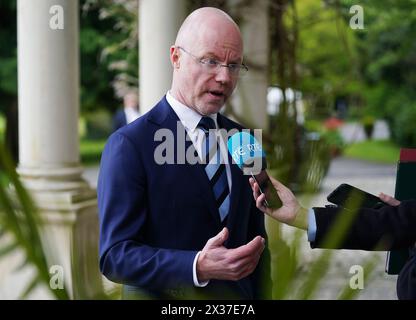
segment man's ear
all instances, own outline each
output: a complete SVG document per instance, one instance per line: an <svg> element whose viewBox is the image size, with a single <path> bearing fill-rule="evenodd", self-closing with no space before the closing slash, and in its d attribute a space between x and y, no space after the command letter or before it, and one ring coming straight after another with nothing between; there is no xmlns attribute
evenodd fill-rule
<svg viewBox="0 0 416 320"><path fill-rule="evenodd" d="M171 46L170 51L170 57L172 65L175 69L178 69L180 66L180 60L179 51L178 47L174 46Z"/></svg>

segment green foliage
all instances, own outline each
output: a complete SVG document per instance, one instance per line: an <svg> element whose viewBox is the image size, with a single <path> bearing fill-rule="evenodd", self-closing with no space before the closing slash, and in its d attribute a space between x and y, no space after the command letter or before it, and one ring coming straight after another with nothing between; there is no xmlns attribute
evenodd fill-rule
<svg viewBox="0 0 416 320"><path fill-rule="evenodd" d="M0 66L1 64L0 73L0 90L8 94L13 95L17 95L17 62L16 57L17 53L15 49L12 57L8 57L0 58Z"/></svg>
<svg viewBox="0 0 416 320"><path fill-rule="evenodd" d="M122 20L123 16L116 18L111 16L104 20L100 16L100 11L107 6L111 5L110 1L106 1L101 3L89 4L92 1L86 0L80 2L81 11L80 28L81 73L81 108L82 112L91 112L98 109L105 109L110 112L114 112L118 106L119 102L115 99L115 92L112 86L113 82L117 76L117 70L111 67L115 60L112 54L105 54L106 47L116 46L123 41L126 37L125 33L113 28L119 19ZM125 59L132 52L137 57L137 47L130 50L119 50L117 59L121 60ZM136 60L136 64L131 65L131 69L137 67L138 63ZM137 69L134 74L137 74Z"/></svg>
<svg viewBox="0 0 416 320"><path fill-rule="evenodd" d="M370 282L372 276L373 276L375 268L380 262L378 258L371 258L373 259L368 259L363 267L363 271L366 276L365 281ZM357 289L352 289L349 282L340 293L337 299L340 300L350 300L352 299L359 294Z"/></svg>
<svg viewBox="0 0 416 320"><path fill-rule="evenodd" d="M307 120L305 123L305 128L311 133L317 135L322 142L327 148L327 152L332 156L338 155L342 153L345 147L345 143L338 129L336 128L326 128L323 122L316 120Z"/></svg>
<svg viewBox="0 0 416 320"><path fill-rule="evenodd" d="M57 261L45 240L42 227L44 222L39 212L29 194L20 181L11 159L1 143L0 144L0 259L4 259L17 250L24 253L25 257L22 264L15 269L16 272L29 265L35 268L35 274L21 294L20 299L28 298L31 293L40 285L50 290L51 296L57 299L69 299L70 295L66 288L55 290L50 286L51 276L48 261ZM119 299L121 294L119 285L110 290L106 293L100 293L94 298L99 299ZM85 265L81 268L88 268L88 263L99 263L93 259L89 262L84 261ZM79 286L85 285L81 283Z"/></svg>
<svg viewBox="0 0 416 320"><path fill-rule="evenodd" d="M10 104L15 98L17 94L17 34L16 13L16 1L1 1L0 4L0 115L5 113ZM3 138L2 129L0 126L0 142Z"/></svg>
<svg viewBox="0 0 416 320"><path fill-rule="evenodd" d="M4 258L18 248L22 249L26 255L26 259L24 265L31 264L36 267L36 272L33 278L22 295L22 299L28 296L38 284L43 283L50 288L51 295L59 299L68 299L69 295L66 289L58 290L52 290L49 285L50 277L46 254L43 247L39 228L41 221L38 212L29 195L21 183L14 169L13 162L2 145L0 145L0 227L12 236L12 240L4 247L0 248L0 258ZM9 184L13 189L7 188ZM15 196L11 197L10 191Z"/></svg>
<svg viewBox="0 0 416 320"><path fill-rule="evenodd" d="M82 11L85 18L85 29L81 34L81 46L88 54L89 59L86 64L87 70L85 70L86 79L88 79L89 87L96 86L101 94L99 97L101 103L97 105L97 99L95 99L95 106L91 104L90 110L104 106L110 111L114 112L117 106L113 98L111 107L103 94L119 97L123 96L128 89L138 87L138 1L134 0L82 0ZM95 69L98 62L101 71L99 75ZM93 103L94 99L90 99L89 102ZM103 74L107 78L101 78ZM84 93L88 95L89 91Z"/></svg>
<svg viewBox="0 0 416 320"><path fill-rule="evenodd" d="M322 133L322 138L326 143L329 147L332 153L332 155L338 155L342 153L344 149L345 145L345 143L339 131L334 129L332 130L327 130Z"/></svg>
<svg viewBox="0 0 416 320"><path fill-rule="evenodd" d="M295 234L295 238L290 242L286 239L282 238L280 223L266 216L266 228L268 236L268 243L271 259L271 277L273 282L272 295L273 299L284 299L293 288L292 288L299 266L299 254L298 250L301 246L300 239L303 231L297 230Z"/></svg>
<svg viewBox="0 0 416 320"><path fill-rule="evenodd" d="M5 130L5 119L0 113L0 143L4 140Z"/></svg>
<svg viewBox="0 0 416 320"><path fill-rule="evenodd" d="M1 1L0 6L0 80L0 107L5 102L4 99L5 94L10 95L16 95L17 91L17 34L16 13L16 1Z"/></svg>
<svg viewBox="0 0 416 320"><path fill-rule="evenodd" d="M365 30L356 33L357 47L360 53L360 71L367 85L363 87L363 95L365 99L366 107L373 115L385 118L390 126L393 140L402 146L415 146L416 139L411 131L415 119L413 106L416 97L414 90L416 83L416 61L415 57L416 49L415 41L410 40L416 37L416 9L414 0L395 1L391 0L380 1L374 0L368 0L363 4L365 11ZM347 7L356 3L345 0L341 2Z"/></svg>
<svg viewBox="0 0 416 320"><path fill-rule="evenodd" d="M304 192L317 192L320 188L324 178L326 175L329 168L331 158L330 149L330 145L324 136L317 136L313 133L308 133L306 141L302 149L303 155L303 160L299 168L299 180L300 190Z"/></svg>
<svg viewBox="0 0 416 320"><path fill-rule="evenodd" d="M396 116L393 121L392 130L394 139L400 146L410 148L416 148L416 131L414 126L416 122L416 102L409 103L405 108L401 108L401 111L396 113Z"/></svg>
<svg viewBox="0 0 416 320"><path fill-rule="evenodd" d="M86 138L94 140L106 139L110 135L112 131L112 126L111 115L107 111L103 110L99 110L92 113L85 114L84 116L86 124Z"/></svg>
<svg viewBox="0 0 416 320"><path fill-rule="evenodd" d="M355 45L356 41L353 33L338 6L331 3L312 0L294 1L272 0L270 4L270 74L271 82L279 86L284 93L287 87L302 93L302 99L309 117L320 119L325 118L332 113L335 98L339 96L352 96L360 87L360 80L358 76L357 54ZM279 114L271 119L271 145L269 149L271 167L278 172L278 178L296 190L317 190L328 168L331 155L340 153L343 147L343 140L337 131L321 130L317 139L309 140L310 135L296 121L297 111L295 107L296 102L290 101L284 96L283 101L279 107Z"/></svg>
<svg viewBox="0 0 416 320"><path fill-rule="evenodd" d="M373 133L376 120L375 117L371 116L372 115L367 115L360 119L360 122L362 125L367 138L367 139L371 139Z"/></svg>
<svg viewBox="0 0 416 320"><path fill-rule="evenodd" d="M409 39L414 39L416 35L416 9L413 0L403 0L399 2L392 0L376 1L378 0L368 0L365 6L366 24L366 31L361 34L362 38L361 49L364 54L362 63L367 66L365 69L367 78L374 83L381 80L387 82L392 85L400 86L404 85L409 88L414 88L416 84L416 78L410 70L415 70L416 62L414 58L415 52L415 43ZM391 8L391 10L385 10L385 8Z"/></svg>
<svg viewBox="0 0 416 320"><path fill-rule="evenodd" d="M81 95L81 111L86 112L102 108L114 113L119 103L114 97L121 95L118 91L124 84L137 87L138 69L137 28L137 1L128 1L136 6L127 6L121 1L107 1L80 0L80 31ZM8 104L10 99L15 99L17 94L17 58L16 1L0 1L0 113ZM103 15L102 10L107 10L108 15Z"/></svg>
<svg viewBox="0 0 416 320"><path fill-rule="evenodd" d="M390 141L384 140L372 140L370 141L365 141L352 144L346 147L344 154L347 157L357 159L389 164L393 164L398 162L399 157L400 149L397 145Z"/></svg>
<svg viewBox="0 0 416 320"><path fill-rule="evenodd" d="M331 158L331 147L333 143L330 139L330 132L324 133L314 130L309 130L296 125L295 129L286 126L279 121L278 126L272 141L266 144L268 158L267 160L272 173L282 182L290 186L291 189L300 192L315 192L319 190L322 182L328 170ZM295 140L299 147L297 150L290 142ZM295 138L292 134L296 135Z"/></svg>
<svg viewBox="0 0 416 320"><path fill-rule="evenodd" d="M363 126L374 126L374 125L376 121L375 117L370 115L369 115L362 117L360 121Z"/></svg>
<svg viewBox="0 0 416 320"><path fill-rule="evenodd" d="M311 115L325 117L331 114L334 104L335 98L340 95L348 96L355 93L360 81L357 75L357 56L354 33L348 26L348 20L341 15L337 6L324 5L322 1L309 0L297 1L299 28L298 67L300 71L299 78L299 88L306 102Z"/></svg>
<svg viewBox="0 0 416 320"><path fill-rule="evenodd" d="M98 165L100 161L102 152L104 148L106 141L107 140L81 140L80 145L81 163L84 165Z"/></svg>
<svg viewBox="0 0 416 320"><path fill-rule="evenodd" d="M415 147L415 136L416 132L412 129L414 122L411 122L412 118L414 121L415 103L416 95L412 91L405 89L398 89L394 90L393 88L386 92L392 92L391 96L387 97L382 106L384 117L388 123L391 131L391 136L394 142L403 147Z"/></svg>

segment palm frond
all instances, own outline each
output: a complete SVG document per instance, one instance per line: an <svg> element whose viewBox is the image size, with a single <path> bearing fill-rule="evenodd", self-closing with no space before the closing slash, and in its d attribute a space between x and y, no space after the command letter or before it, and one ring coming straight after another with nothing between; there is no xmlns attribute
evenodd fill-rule
<svg viewBox="0 0 416 320"><path fill-rule="evenodd" d="M9 246L3 249L7 254L18 249L24 250L27 261L34 265L37 271L37 275L28 286L23 295L26 296L38 283L43 283L48 287L55 298L62 299L69 299L69 293L65 290L53 290L49 286L50 275L45 250L42 244L39 228L41 221L39 214L30 196L20 181L16 172L12 161L4 147L0 143L0 168L2 168L2 176L0 180L0 201L1 205L0 212L0 220L2 224L2 229L10 233L14 240L13 246Z"/></svg>
<svg viewBox="0 0 416 320"><path fill-rule="evenodd" d="M19 246L20 245L16 242L12 242L12 243L6 245L2 247L0 247L0 258L3 258L16 250Z"/></svg>
<svg viewBox="0 0 416 320"><path fill-rule="evenodd" d="M29 265L30 265L30 261L26 258L28 257L24 257L24 258L21 263L16 266L14 270L14 272L18 272L21 271Z"/></svg>
<svg viewBox="0 0 416 320"><path fill-rule="evenodd" d="M27 299L30 294L38 285L42 283L42 279L40 278L38 274L36 274L28 284L21 294L20 295L19 299Z"/></svg>
<svg viewBox="0 0 416 320"><path fill-rule="evenodd" d="M349 282L348 282L340 293L337 299L342 300L349 300L353 299L357 296L358 296L361 291L361 290L354 289ZM374 271L376 267L379 262L379 258L375 256L375 257L371 258L366 261L366 263L363 268L363 275L364 273L366 279L366 283L369 283L369 281L371 277L374 273Z"/></svg>
<svg viewBox="0 0 416 320"><path fill-rule="evenodd" d="M7 232L0 224L0 241L7 233ZM1 207L0 209L1 211Z"/></svg>

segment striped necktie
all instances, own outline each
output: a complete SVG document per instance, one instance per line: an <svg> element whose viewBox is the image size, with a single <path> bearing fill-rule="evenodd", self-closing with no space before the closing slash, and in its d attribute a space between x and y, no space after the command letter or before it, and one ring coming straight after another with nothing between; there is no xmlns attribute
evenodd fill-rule
<svg viewBox="0 0 416 320"><path fill-rule="evenodd" d="M210 182L210 184L214 194L216 202L216 206L219 210L221 221L223 221L228 214L230 203L230 193L224 161L221 161L222 158L215 132L216 127L213 119L209 117L202 117L197 127L204 131L205 134L205 138L202 144L202 157L204 160L205 170ZM210 131L210 129L215 129Z"/></svg>

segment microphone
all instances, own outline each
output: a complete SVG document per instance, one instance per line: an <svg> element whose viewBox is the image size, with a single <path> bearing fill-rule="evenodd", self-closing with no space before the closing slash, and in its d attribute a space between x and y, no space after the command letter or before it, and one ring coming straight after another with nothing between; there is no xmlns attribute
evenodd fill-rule
<svg viewBox="0 0 416 320"><path fill-rule="evenodd" d="M265 170L267 166L266 157L261 145L254 136L247 132L237 132L229 138L227 145L228 146L228 150L233 160L233 162L237 164L244 173L245 175L254 174L259 174L261 170Z"/></svg>
<svg viewBox="0 0 416 320"><path fill-rule="evenodd" d="M264 203L265 207L278 208L281 206L281 202L271 181L266 171L267 166L266 155L262 148L262 146L253 135L247 132L238 132L231 136L228 141L227 146L234 163L238 165L243 172L244 175L251 175L253 179L257 182L260 188L260 192L266 196Z"/></svg>

